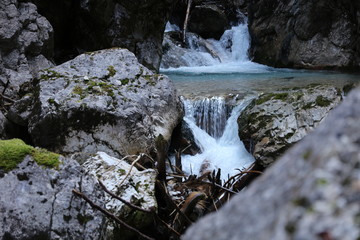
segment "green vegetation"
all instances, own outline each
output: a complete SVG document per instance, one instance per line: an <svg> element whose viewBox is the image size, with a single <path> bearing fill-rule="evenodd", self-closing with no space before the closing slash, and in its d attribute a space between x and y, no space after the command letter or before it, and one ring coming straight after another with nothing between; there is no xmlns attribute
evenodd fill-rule
<svg viewBox="0 0 360 240"><path fill-rule="evenodd" d="M0 140L0 168L6 170L4 171L9 171L13 169L23 160L26 155L31 155L38 164L44 166L53 168L58 166L60 164L59 157L60 155L50 152L44 149L35 148L26 144L20 139L13 139L9 140Z"/></svg>
<svg viewBox="0 0 360 240"><path fill-rule="evenodd" d="M107 69L109 73L108 75L109 77L113 77L116 73L116 71L114 67L115 66L110 65Z"/></svg>
<svg viewBox="0 0 360 240"><path fill-rule="evenodd" d="M42 75L41 73L40 80L49 80L54 78L58 78L65 77L65 76L53 70L52 70L47 69L42 71L43 73Z"/></svg>
<svg viewBox="0 0 360 240"><path fill-rule="evenodd" d="M331 103L331 101L330 100L326 98L321 95L319 95L316 99L315 101L316 105L320 106L321 107L326 107L330 105Z"/></svg>
<svg viewBox="0 0 360 240"><path fill-rule="evenodd" d="M283 101L287 99L289 95L288 93L271 93L263 95L262 96L255 100L255 104L258 105L259 105L268 101L272 99L280 100Z"/></svg>

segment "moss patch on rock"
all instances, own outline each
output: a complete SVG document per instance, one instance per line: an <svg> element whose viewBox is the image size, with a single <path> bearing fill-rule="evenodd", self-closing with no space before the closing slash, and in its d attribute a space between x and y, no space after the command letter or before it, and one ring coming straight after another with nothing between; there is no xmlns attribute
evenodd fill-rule
<svg viewBox="0 0 360 240"><path fill-rule="evenodd" d="M10 140L0 140L0 168L7 172L13 169L23 160L26 155L31 155L38 164L44 166L53 168L58 166L60 163L58 154L50 152L44 149L35 148L26 144L20 139L12 139Z"/></svg>
<svg viewBox="0 0 360 240"><path fill-rule="evenodd" d="M283 93L272 93L266 94L255 100L255 104L258 105L259 105L268 101L272 99L275 99L283 101L287 99L289 95L289 93L285 93L287 92Z"/></svg>

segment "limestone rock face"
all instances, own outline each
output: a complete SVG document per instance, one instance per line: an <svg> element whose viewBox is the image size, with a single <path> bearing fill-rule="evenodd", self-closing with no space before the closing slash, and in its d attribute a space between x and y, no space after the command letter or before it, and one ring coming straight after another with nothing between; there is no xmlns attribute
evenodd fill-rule
<svg viewBox="0 0 360 240"><path fill-rule="evenodd" d="M153 169L149 169L141 171L137 170L136 166L133 167L124 160L117 159L109 156L105 153L99 151L96 155L90 158L84 163L82 165L86 171L98 177L108 190L125 200L146 210L152 210L156 211L157 207L157 203L155 197L155 191L156 171ZM121 219L125 219L125 222L137 229L143 229L149 226L153 223L153 215L142 212L133 210L118 200L113 198L106 194L105 203L106 201L106 209L117 216ZM126 239L124 229L122 229L111 221L106 221L106 232L105 239Z"/></svg>
<svg viewBox="0 0 360 240"><path fill-rule="evenodd" d="M312 0L291 1L269 0L259 1L251 0L248 5L249 15L249 26L252 39L252 50L254 61L268 65L281 67L322 68L359 68L360 50L359 46L360 6L358 1L343 0L339 1L332 0L310 1Z"/></svg>
<svg viewBox="0 0 360 240"><path fill-rule="evenodd" d="M18 98L18 93L20 86L26 82L30 82L31 79L36 76L39 70L53 66L50 61L53 54L53 28L47 20L37 12L37 8L34 4L26 2L19 2L16 0L3 0L0 4L0 93L7 86L4 94L14 99Z"/></svg>
<svg viewBox="0 0 360 240"><path fill-rule="evenodd" d="M292 148L260 177L256 180L244 191L240 193L216 213L205 217L190 227L182 239L187 240L212 239L221 240L250 239L285 239L322 239L347 240L356 239L360 236L359 223L359 213L360 153L359 149L360 135L360 88L349 94L342 104L332 111L319 127Z"/></svg>
<svg viewBox="0 0 360 240"><path fill-rule="evenodd" d="M77 162L71 159L61 157L62 164L56 169L51 169L40 166L28 155L14 170L0 174L0 210L1 214L0 225L0 239L85 239L101 239L105 219L103 215L98 212L93 210L85 201L73 195L72 190L79 189L100 206L104 206L104 197L103 192L93 176L86 174Z"/></svg>
<svg viewBox="0 0 360 240"><path fill-rule="evenodd" d="M139 63L133 53L125 49L109 49L80 55L74 59L56 67L42 72L32 101L29 105L31 109L26 108L20 104L15 104L9 115L10 119L16 123L18 115L22 121L18 121L19 126L26 122L31 139L35 145L66 154L80 152L95 153L102 150L113 156L123 156L142 152L149 153L154 153L154 139L161 133L166 140L170 140L172 131L182 117L182 106L172 82L165 76L155 74ZM27 113L23 114L24 109Z"/></svg>
<svg viewBox="0 0 360 240"><path fill-rule="evenodd" d="M328 112L336 106L342 100L341 91L331 86L311 86L304 89L287 91L262 95L246 108L241 114L238 121L240 139L243 141L249 152L253 154L257 162L264 167L268 166L272 163L291 146L300 140L312 130L327 116Z"/></svg>

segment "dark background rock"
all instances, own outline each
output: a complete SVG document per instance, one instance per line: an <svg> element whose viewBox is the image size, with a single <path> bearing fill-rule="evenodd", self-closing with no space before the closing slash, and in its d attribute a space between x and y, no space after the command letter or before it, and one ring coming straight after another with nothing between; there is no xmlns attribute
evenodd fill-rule
<svg viewBox="0 0 360 240"><path fill-rule="evenodd" d="M32 158L28 156L19 164L17 168L3 175L0 179L0 210L1 214L0 223L0 239L12 239L16 240L29 239L101 239L105 220L104 216L92 208L83 200L73 195L72 190L76 189L80 190L98 204L104 207L105 203L103 192L94 177L86 174L75 160L64 158L61 159L62 163L58 170L46 168L37 164Z"/></svg>
<svg viewBox="0 0 360 240"><path fill-rule="evenodd" d="M160 65L162 50L161 44L166 23L169 17L170 12L176 0L149 1L141 0L132 1L124 0L88 0L74 1L68 0L60 1L32 0L38 7L40 13L44 15L52 24L56 33L55 38L55 61L59 64L71 59L80 54L87 51L91 51L113 47L123 47L128 49L134 53L142 64L153 70L158 70Z"/></svg>
<svg viewBox="0 0 360 240"><path fill-rule="evenodd" d="M21 85L32 80L36 76L39 70L53 66L52 62L53 50L53 29L49 22L42 16L38 14L36 6L31 3L18 2L17 0L1 0L0 5L0 91L2 94L6 85L5 95L13 99L17 99L19 90Z"/></svg>
<svg viewBox="0 0 360 240"><path fill-rule="evenodd" d="M310 85L304 89L290 89L279 92L263 94L253 101L241 114L238 120L239 128L239 135L247 149L261 166L267 167L280 157L285 151L313 130L342 99L342 91L332 86L314 86Z"/></svg>
<svg viewBox="0 0 360 240"><path fill-rule="evenodd" d="M235 196L230 202L217 212L207 216L191 226L182 238L184 240L198 240L203 239L230 240L241 239L246 240L255 239L346 239L350 240L359 238L360 234L359 225L359 216L360 210L359 199L360 167L360 149L359 145L360 139L360 88L351 92L340 106L335 109L315 131L307 136L290 150L261 176L256 180L244 191Z"/></svg>
<svg viewBox="0 0 360 240"><path fill-rule="evenodd" d="M257 62L272 66L280 67L319 68L355 68L359 69L359 58L360 54L359 41L359 29L360 23L359 19L360 7L358 1L344 0L339 1L333 0L327 0L313 1L309 0L293 1L267 0L259 1L249 0L248 10L249 14L249 27L252 39L252 50L253 60Z"/></svg>

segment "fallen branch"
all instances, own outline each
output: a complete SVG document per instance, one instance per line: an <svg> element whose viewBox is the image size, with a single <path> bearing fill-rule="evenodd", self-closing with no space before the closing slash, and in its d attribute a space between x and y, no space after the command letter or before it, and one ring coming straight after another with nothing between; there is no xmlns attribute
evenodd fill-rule
<svg viewBox="0 0 360 240"><path fill-rule="evenodd" d="M131 231L135 233L142 238L148 240L156 240L142 233L138 230L129 225L121 220L113 214L109 212L103 208L91 201L87 196L80 192L74 189L72 191L76 196L80 197L86 201L91 207L98 210L113 220L117 223Z"/></svg>
<svg viewBox="0 0 360 240"><path fill-rule="evenodd" d="M132 169L137 162L141 159L142 155L141 153L137 158L137 159L133 161L130 168L128 172L124 178L119 185L122 185L127 178L130 174L132 170Z"/></svg>
<svg viewBox="0 0 360 240"><path fill-rule="evenodd" d="M98 181L103 190L107 193L112 197L118 200L119 200L128 206L139 211L141 211L147 213L154 213L150 210L143 209L131 203L120 197L116 195L106 188L104 184L99 180L100 181Z"/></svg>

